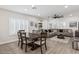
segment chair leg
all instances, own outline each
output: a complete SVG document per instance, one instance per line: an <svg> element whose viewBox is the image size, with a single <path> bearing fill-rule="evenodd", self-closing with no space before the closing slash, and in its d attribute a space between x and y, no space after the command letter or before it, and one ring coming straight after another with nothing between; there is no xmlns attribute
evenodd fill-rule
<svg viewBox="0 0 79 59"><path fill-rule="evenodd" d="M20 39L18 42L18 47L20 44Z"/></svg>
<svg viewBox="0 0 79 59"><path fill-rule="evenodd" d="M74 50L74 42L72 42L72 47Z"/></svg>
<svg viewBox="0 0 79 59"><path fill-rule="evenodd" d="M47 50L46 39L45 37L45 50Z"/></svg>
<svg viewBox="0 0 79 59"><path fill-rule="evenodd" d="M43 54L42 47L42 38L40 38L40 46L41 54Z"/></svg>
<svg viewBox="0 0 79 59"><path fill-rule="evenodd" d="M21 42L21 49L23 49L23 42Z"/></svg>
<svg viewBox="0 0 79 59"><path fill-rule="evenodd" d="M18 47L20 43L19 42L18 40Z"/></svg>
<svg viewBox="0 0 79 59"><path fill-rule="evenodd" d="M41 50L41 54L43 54L42 48L42 44L40 48Z"/></svg>
<svg viewBox="0 0 79 59"><path fill-rule="evenodd" d="M25 46L25 52L27 52L27 43Z"/></svg>
<svg viewBox="0 0 79 59"><path fill-rule="evenodd" d="M78 50L78 42L76 42L76 50Z"/></svg>
<svg viewBox="0 0 79 59"><path fill-rule="evenodd" d="M45 42L45 50L47 50L47 46Z"/></svg>
<svg viewBox="0 0 79 59"><path fill-rule="evenodd" d="M26 38L25 50L26 53L27 51L27 40Z"/></svg>

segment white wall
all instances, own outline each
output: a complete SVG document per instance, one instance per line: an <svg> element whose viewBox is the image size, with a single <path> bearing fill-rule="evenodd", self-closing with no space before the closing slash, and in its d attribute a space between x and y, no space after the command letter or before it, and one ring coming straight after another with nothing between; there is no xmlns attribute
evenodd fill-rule
<svg viewBox="0 0 79 59"><path fill-rule="evenodd" d="M17 36L10 36L9 33L9 17L14 16L14 17L25 18L25 20L28 20L30 22L32 19L35 23L36 22L40 19L32 16L30 16L17 13L4 10L1 10L0 8L0 44L6 43L17 40L16 37ZM28 23L28 25L29 25L29 24Z"/></svg>
<svg viewBox="0 0 79 59"><path fill-rule="evenodd" d="M14 17L25 18L23 19L30 21L28 22L33 21L35 23L36 23L40 22L38 20L40 19L32 16L30 16L17 13L4 10L1 10L0 8L0 44L5 43L12 41L13 41L17 40L15 36L9 36L9 17L14 16ZM62 19L46 19L48 20L44 19L46 20L43 19L43 29L49 29L50 27L49 28L49 23L52 23L53 27L52 25L52 28L59 28L63 25L60 26L56 24L60 24L60 22L65 22L66 23L65 28L69 28L69 24L71 21L75 21L79 22L79 12L75 12L71 14L73 14L73 16L72 17L68 16ZM28 25L29 29L29 33L32 29L35 29L35 27L30 27L30 23ZM63 28L64 28L64 27L63 26Z"/></svg>
<svg viewBox="0 0 79 59"><path fill-rule="evenodd" d="M64 18L56 19L51 18L47 19L46 18L43 22L43 28L48 28L49 29L50 28L49 24L52 24L52 28L60 28L71 29L69 26L70 22L76 21L79 22L79 11L75 11L77 12L73 12L69 14L64 15ZM64 23L65 23L64 26L61 25ZM68 16L71 14L72 14L72 16ZM45 27L45 25L46 25L46 26ZM62 23L62 24L61 24L61 23Z"/></svg>
<svg viewBox="0 0 79 59"><path fill-rule="evenodd" d="M52 27L51 28L54 29L63 29L61 28L66 29L71 29L73 28L69 27L69 24L72 22L79 22L79 17L77 16L71 16L73 17L68 17L56 19L51 18L51 19L44 20L43 23L43 28L47 29L45 28L49 29L50 29L50 23L51 25L52 23ZM45 25L46 25L46 26L45 27Z"/></svg>

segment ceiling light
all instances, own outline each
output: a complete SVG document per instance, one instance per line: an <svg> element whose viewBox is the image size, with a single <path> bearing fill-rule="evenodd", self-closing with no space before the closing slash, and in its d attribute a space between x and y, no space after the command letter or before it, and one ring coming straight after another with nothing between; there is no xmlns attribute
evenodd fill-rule
<svg viewBox="0 0 79 59"><path fill-rule="evenodd" d="M35 7L35 5L32 5L32 7Z"/></svg>
<svg viewBox="0 0 79 59"><path fill-rule="evenodd" d="M40 14L37 15L40 16Z"/></svg>
<svg viewBox="0 0 79 59"><path fill-rule="evenodd" d="M27 9L24 9L24 11L27 11Z"/></svg>
<svg viewBox="0 0 79 59"><path fill-rule="evenodd" d="M68 15L71 16L72 16L72 14Z"/></svg>
<svg viewBox="0 0 79 59"><path fill-rule="evenodd" d="M63 25L66 26L66 23L64 21Z"/></svg>
<svg viewBox="0 0 79 59"><path fill-rule="evenodd" d="M68 6L66 5L63 7L68 8Z"/></svg>
<svg viewBox="0 0 79 59"><path fill-rule="evenodd" d="M36 5L32 5L32 9L36 9L38 8L34 6Z"/></svg>

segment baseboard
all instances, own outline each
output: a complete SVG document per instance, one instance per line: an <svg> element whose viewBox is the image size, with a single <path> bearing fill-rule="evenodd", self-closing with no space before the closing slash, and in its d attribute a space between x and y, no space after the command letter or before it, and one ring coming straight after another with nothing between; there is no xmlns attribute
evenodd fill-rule
<svg viewBox="0 0 79 59"><path fill-rule="evenodd" d="M8 40L10 41L0 42L0 46L1 45L13 42L18 41L16 40Z"/></svg>

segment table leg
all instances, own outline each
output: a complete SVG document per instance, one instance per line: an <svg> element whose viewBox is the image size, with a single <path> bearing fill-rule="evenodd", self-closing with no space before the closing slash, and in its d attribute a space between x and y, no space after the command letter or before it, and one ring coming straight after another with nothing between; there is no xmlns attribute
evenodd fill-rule
<svg viewBox="0 0 79 59"><path fill-rule="evenodd" d="M76 50L78 50L78 42L76 42Z"/></svg>
<svg viewBox="0 0 79 59"><path fill-rule="evenodd" d="M74 42L72 42L72 47L74 50Z"/></svg>

